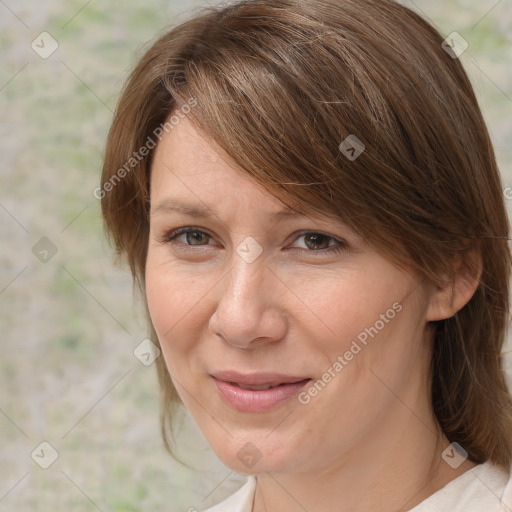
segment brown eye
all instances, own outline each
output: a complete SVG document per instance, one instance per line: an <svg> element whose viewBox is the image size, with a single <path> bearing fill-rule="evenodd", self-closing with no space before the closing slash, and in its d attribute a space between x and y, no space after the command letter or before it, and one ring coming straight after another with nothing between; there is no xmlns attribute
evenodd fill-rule
<svg viewBox="0 0 512 512"><path fill-rule="evenodd" d="M311 254L318 255L329 253L335 253L343 250L347 248L347 243L332 236L318 232L306 231L298 234L295 244L300 240L302 241L300 247L299 245L295 245L294 249L301 249Z"/></svg>
<svg viewBox="0 0 512 512"><path fill-rule="evenodd" d="M304 236L305 243L307 247L313 250L320 250L325 249L329 247L329 242L331 237L318 233L309 233Z"/></svg>

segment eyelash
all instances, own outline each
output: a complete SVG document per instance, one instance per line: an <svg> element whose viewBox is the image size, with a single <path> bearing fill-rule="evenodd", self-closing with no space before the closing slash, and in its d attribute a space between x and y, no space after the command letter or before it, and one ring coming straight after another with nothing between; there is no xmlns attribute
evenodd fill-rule
<svg viewBox="0 0 512 512"><path fill-rule="evenodd" d="M307 230L298 233L295 240L306 235L310 234L320 235L327 238L329 242L333 241L337 244L324 249L316 250L300 248L293 248L317 255L333 254L341 252L347 249L347 243L332 236L317 231ZM173 230L163 236L160 242L166 244L173 244L176 238L183 234L190 233L195 233L195 232L204 234L211 239L212 237L206 232L200 229L193 227L186 227ZM195 251L195 249L188 249L192 247L204 247L209 244L195 246L191 244L183 243L184 248L185 246L187 251Z"/></svg>

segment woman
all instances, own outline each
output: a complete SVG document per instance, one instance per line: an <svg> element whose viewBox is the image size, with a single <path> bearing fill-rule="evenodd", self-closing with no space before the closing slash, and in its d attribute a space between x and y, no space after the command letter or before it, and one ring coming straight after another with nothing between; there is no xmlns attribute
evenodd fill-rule
<svg viewBox="0 0 512 512"><path fill-rule="evenodd" d="M164 355L157 361L162 394L164 440L175 405L184 403L223 463L249 477L245 486L211 512L338 511L512 511L512 484L508 481L512 452L512 415L500 357L508 316L509 230L493 148L468 79L458 59L457 47L410 10L389 0L253 0L207 11L163 35L140 60L126 85L108 139L100 196L106 225L119 253L125 255L146 299L153 339Z"/></svg>

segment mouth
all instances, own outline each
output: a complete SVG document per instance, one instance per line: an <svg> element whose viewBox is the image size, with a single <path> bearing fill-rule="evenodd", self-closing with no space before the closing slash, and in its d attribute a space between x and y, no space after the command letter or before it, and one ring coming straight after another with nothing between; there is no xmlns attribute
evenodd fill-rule
<svg viewBox="0 0 512 512"><path fill-rule="evenodd" d="M236 386L237 386L242 389L248 390L259 391L263 391L269 389L273 389L273 388L286 384L277 383L279 384L271 384L257 385L259 386L253 385L248 385L240 383L234 382L230 382L229 384Z"/></svg>
<svg viewBox="0 0 512 512"><path fill-rule="evenodd" d="M312 379L301 379L295 382L281 383L277 383L257 385L253 385L245 384L237 382L228 382L232 385L244 390L259 391L264 391L269 389L273 389L277 387L284 386L289 386L305 382Z"/></svg>
<svg viewBox="0 0 512 512"><path fill-rule="evenodd" d="M266 373L252 374L243 374L231 372L219 372L211 376L222 399L230 407L241 412L263 412L272 410L282 405L296 394L312 379L307 377L299 377Z"/></svg>

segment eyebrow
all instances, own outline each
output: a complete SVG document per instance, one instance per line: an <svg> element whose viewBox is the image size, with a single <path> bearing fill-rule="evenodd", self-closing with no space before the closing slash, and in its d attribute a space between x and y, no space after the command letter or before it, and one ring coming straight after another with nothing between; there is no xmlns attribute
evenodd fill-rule
<svg viewBox="0 0 512 512"><path fill-rule="evenodd" d="M192 217L200 218L219 217L219 215L217 211L206 205L199 205L191 203L179 198L168 198L161 201L151 210L151 215L174 213L178 213ZM296 217L306 217L306 215L289 208L270 213L268 216L271 220L277 221L285 218Z"/></svg>

